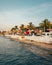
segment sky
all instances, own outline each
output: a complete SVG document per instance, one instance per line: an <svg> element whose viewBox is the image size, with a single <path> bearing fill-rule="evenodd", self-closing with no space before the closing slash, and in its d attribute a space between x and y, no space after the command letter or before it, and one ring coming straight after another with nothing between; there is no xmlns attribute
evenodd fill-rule
<svg viewBox="0 0 52 65"><path fill-rule="evenodd" d="M49 19L47 20L52 21L52 0L0 0L0 30L8 30L15 26L15 25L19 25L23 24L26 25L30 22L32 22L35 26L39 26L37 25L45 19Z"/></svg>

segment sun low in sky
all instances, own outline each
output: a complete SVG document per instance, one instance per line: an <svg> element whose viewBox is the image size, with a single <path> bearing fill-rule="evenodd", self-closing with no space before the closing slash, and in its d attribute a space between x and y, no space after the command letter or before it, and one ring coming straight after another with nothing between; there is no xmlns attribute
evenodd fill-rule
<svg viewBox="0 0 52 65"><path fill-rule="evenodd" d="M30 22L32 22L37 26L40 22L46 18L51 21L52 21L52 0L0 0L0 30L8 29L16 25L27 24Z"/></svg>

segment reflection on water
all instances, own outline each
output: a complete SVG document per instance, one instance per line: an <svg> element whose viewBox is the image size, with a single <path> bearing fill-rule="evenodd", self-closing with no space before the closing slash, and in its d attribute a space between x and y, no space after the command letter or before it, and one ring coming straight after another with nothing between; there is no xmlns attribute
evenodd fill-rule
<svg viewBox="0 0 52 65"><path fill-rule="evenodd" d="M52 50L52 49L45 49L38 47L40 46L35 46L31 44L20 43L15 41L13 41L9 39L3 38L5 37L0 37L0 65L52 65L52 52L51 54Z"/></svg>

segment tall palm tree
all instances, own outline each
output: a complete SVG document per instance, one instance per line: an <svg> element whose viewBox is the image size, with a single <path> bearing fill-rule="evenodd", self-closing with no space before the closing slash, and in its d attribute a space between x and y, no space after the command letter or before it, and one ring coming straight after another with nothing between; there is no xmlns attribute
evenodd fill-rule
<svg viewBox="0 0 52 65"><path fill-rule="evenodd" d="M47 19L43 20L45 21L41 21L43 22L39 24L42 29L43 27L44 32L45 31L50 28L50 21Z"/></svg>
<svg viewBox="0 0 52 65"><path fill-rule="evenodd" d="M24 28L24 24L21 24L20 29L23 29Z"/></svg>
<svg viewBox="0 0 52 65"><path fill-rule="evenodd" d="M16 34L17 32L18 26L14 26L11 30L12 33Z"/></svg>
<svg viewBox="0 0 52 65"><path fill-rule="evenodd" d="M22 30L22 34L24 31L24 24L21 24L20 29Z"/></svg>
<svg viewBox="0 0 52 65"><path fill-rule="evenodd" d="M31 21L28 26L28 27L30 30L35 29L35 27L33 23Z"/></svg>
<svg viewBox="0 0 52 65"><path fill-rule="evenodd" d="M11 31L15 30L15 28L12 28Z"/></svg>
<svg viewBox="0 0 52 65"><path fill-rule="evenodd" d="M18 26L14 26L11 30L12 31L18 29Z"/></svg>
<svg viewBox="0 0 52 65"><path fill-rule="evenodd" d="M50 27L52 30L52 23L50 21Z"/></svg>
<svg viewBox="0 0 52 65"><path fill-rule="evenodd" d="M18 29L18 26L13 27L16 29Z"/></svg>

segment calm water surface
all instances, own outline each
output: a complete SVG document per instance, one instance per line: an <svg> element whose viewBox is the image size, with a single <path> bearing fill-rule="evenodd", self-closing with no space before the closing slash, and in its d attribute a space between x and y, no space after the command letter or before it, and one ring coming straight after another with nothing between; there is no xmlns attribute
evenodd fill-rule
<svg viewBox="0 0 52 65"><path fill-rule="evenodd" d="M52 52L51 54L52 50L52 49L44 49L38 46L36 46L32 44L27 44L18 42L8 39L4 37L1 37L0 35L0 65L52 65Z"/></svg>

